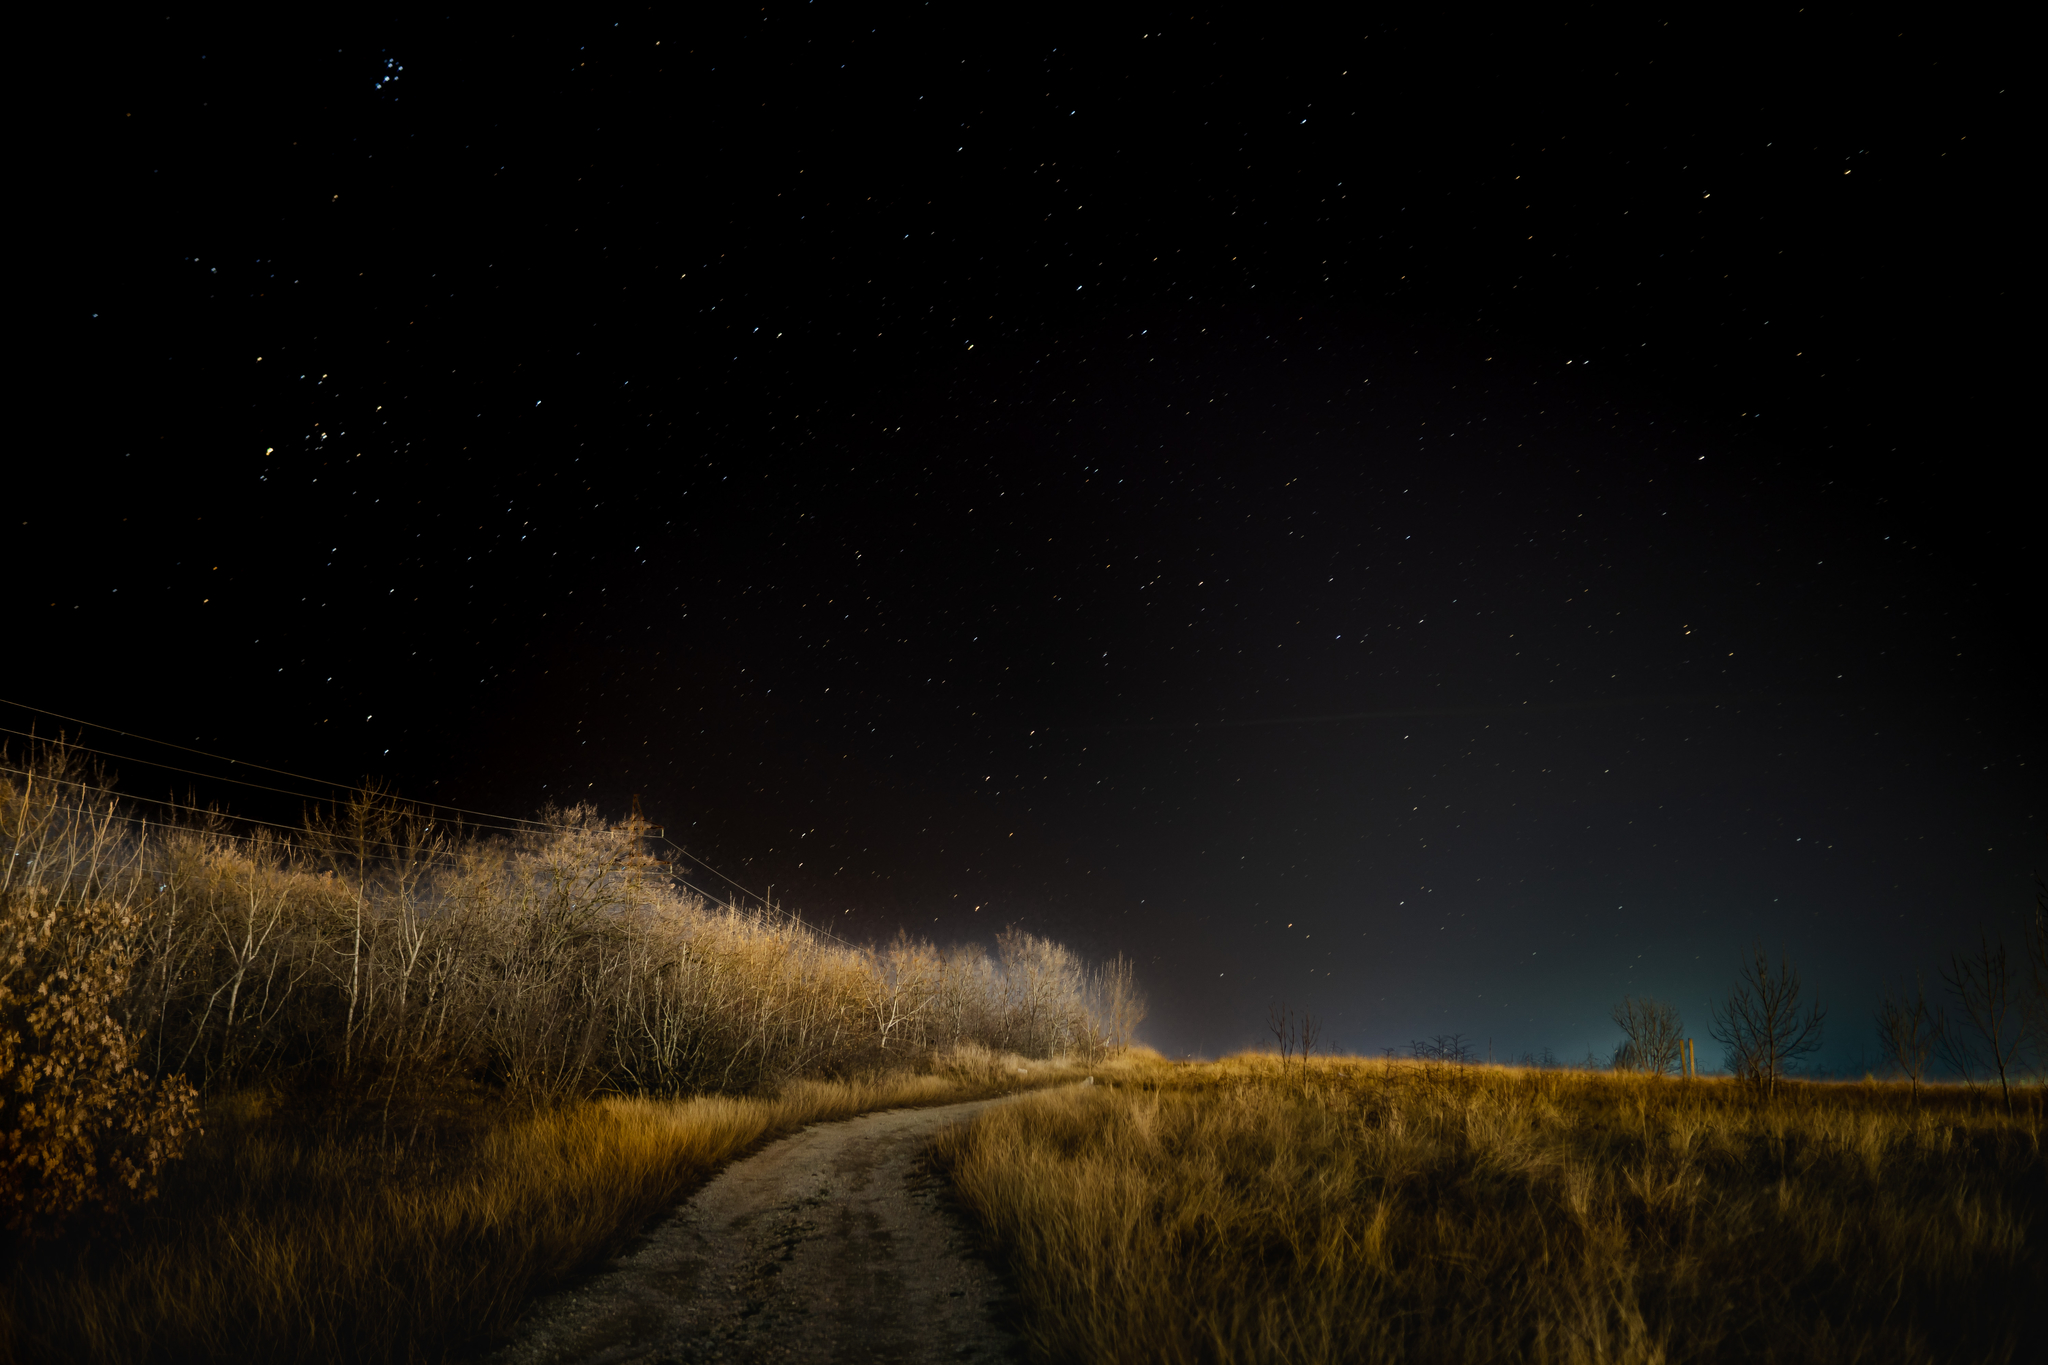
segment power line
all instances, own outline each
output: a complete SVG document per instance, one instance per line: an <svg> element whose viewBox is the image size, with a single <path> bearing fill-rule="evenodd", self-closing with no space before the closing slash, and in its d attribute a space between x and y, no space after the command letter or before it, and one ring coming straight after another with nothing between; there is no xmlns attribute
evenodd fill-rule
<svg viewBox="0 0 2048 1365"><path fill-rule="evenodd" d="M0 697L0 703L42 715L172 749L195 754L242 767L246 767L332 788L365 794L374 794L369 789L356 784L334 782L324 779L234 758L104 725ZM525 818L475 810L434 802L417 802L417 804L529 826L540 823ZM306 795L233 778L227 778L158 763L153 766L216 780L235 782L265 790L300 796ZM30 738L39 738L25 732L9 729L8 733L20 734ZM150 764L150 760L136 759L123 759L127 761ZM99 750L88 750L92 752L104 752Z"/></svg>
<svg viewBox="0 0 2048 1365"><path fill-rule="evenodd" d="M718 906L770 932L779 928L770 911L755 914L734 900L718 897L670 869L668 878L700 897L707 905ZM788 916L789 923L812 935L829 939L847 948L860 951L861 947L821 925L810 924L795 916ZM0 771L42 780L87 791L106 790L92 784L36 773L0 764ZM172 876L172 870L137 861L124 866L160 877ZM149 798L134 798L171 809L207 813L195 807ZM146 831L151 822L115 812L112 817L127 825L139 825ZM458 850L448 849L427 856L423 861L458 860ZM55 807L61 811L90 817L96 813L93 808L82 805ZM751 891L705 864L706 868L747 895L754 896ZM243 819L243 823L255 824L291 831L295 828L266 821ZM370 841L368 846L403 851L402 846L383 841ZM687 855L687 850L662 836L643 836L659 839ZM168 822L157 822L160 827L171 827ZM703 862L691 856L692 862Z"/></svg>
<svg viewBox="0 0 2048 1365"><path fill-rule="evenodd" d="M667 845L692 863L701 866L745 896L759 901L773 911L767 899L731 878L664 835L642 835ZM7 765L0 765L0 772L46 781L87 792L108 790L97 784L53 776ZM220 814L200 807L158 798L122 796L114 799L139 801L155 807L199 815ZM713 904L723 904L739 909L729 898L721 897L696 885L674 870L671 863L668 876ZM304 835L309 832L305 828L244 816L225 816L237 823L279 830L289 834ZM407 846L384 840L367 840L363 846L399 853L408 853ZM805 926L850 947L856 946L821 926ZM426 856L430 861L446 858L452 860L457 857L457 850L449 849ZM91 814L89 807L81 805L61 808L79 814ZM148 825L148 821L117 815L124 823ZM769 921L764 917L757 917L765 926ZM487 827L469 825L471 829ZM167 820L158 824L169 825Z"/></svg>
<svg viewBox="0 0 2048 1365"><path fill-rule="evenodd" d="M665 834L650 836L658 839L686 857L692 862L700 864L729 885L745 894L767 903L765 897L753 892L748 888L718 870L703 859L698 857L678 843L668 838Z"/></svg>
<svg viewBox="0 0 2048 1365"><path fill-rule="evenodd" d="M310 833L305 827L216 811L168 800L110 794L115 801L138 801L152 806L199 815L218 815L237 824L258 826L303 836ZM0 764L0 771L88 791L108 791L97 784L62 778ZM404 845L382 840L367 840L363 846L401 852L405 849ZM126 822L148 825L149 821L127 816L116 816ZM90 813L88 807L82 806L60 808L82 814ZM156 822L165 827L176 827L168 820ZM436 856L454 856L452 851Z"/></svg>
<svg viewBox="0 0 2048 1365"><path fill-rule="evenodd" d="M279 794L290 795L313 802L327 801L332 798L282 788L238 778L222 776L122 754L79 743L59 741L63 746L120 762L141 764L159 769ZM537 822L527 822L526 826L488 825L475 826L515 833L534 827ZM0 732L17 735L34 740L42 738L35 734L0 725ZM416 803L406 802L439 809L458 809L451 807L437 807L430 803ZM346 788L351 791L374 795L364 788ZM274 823L239 817L260 824ZM258 768L262 765L246 765ZM493 817L508 819L517 817Z"/></svg>
<svg viewBox="0 0 2048 1365"><path fill-rule="evenodd" d="M765 897L758 895L709 864L663 834L648 837L657 838L664 843L743 893L759 900L772 911L772 907ZM806 924L806 928L815 933L821 934L850 948L859 948L854 943L821 926L813 926ZM675 878L710 899L709 894L690 884L679 875Z"/></svg>
<svg viewBox="0 0 2048 1365"><path fill-rule="evenodd" d="M64 721L232 764L364 795L386 795L355 784L338 783L161 740L2 698L0 703ZM73 743L70 747L118 761L136 763L164 770L317 802L331 799L238 778L217 775L150 760L121 755L88 745ZM544 822L438 803L406 802L432 810L446 810L466 815L476 815L512 823L505 825L472 825L508 833L525 833L547 828ZM664 834L656 837L739 892L769 906L768 899L730 877ZM201 808L148 798L135 798L168 808L206 814ZM294 831L299 827L238 816L232 818L244 823ZM32 733L0 725L0 731L34 740L42 738ZM831 931L820 928L815 930L849 946L854 946ZM26 776L35 775L16 769L0 769ZM694 886L699 894L716 900Z"/></svg>
<svg viewBox="0 0 2048 1365"><path fill-rule="evenodd" d="M217 777L197 771L118 754L84 744L67 744L70 748L123 762L133 762L162 769L277 793L297 796L306 800L318 801L324 798L231 777ZM693 862L697 863L742 893L766 904L766 898L726 875L664 834L657 837ZM530 821L520 827L497 825L469 824L470 828L487 829L508 833L528 833L547 828L543 822ZM172 801L143 797L128 798L172 809L199 814L211 813L202 808ZM227 817L243 823L303 833L303 827L237 815ZM0 731L33 739L41 737L10 727L0 726ZM0 766L0 770L30 777L39 775L26 770ZM81 787L98 789L92 783L69 783ZM430 807L437 809L461 809L453 807ZM45 780L68 781L44 776ZM397 845L382 845L396 849ZM264 765L248 764L259 768ZM352 788L359 792L367 789Z"/></svg>

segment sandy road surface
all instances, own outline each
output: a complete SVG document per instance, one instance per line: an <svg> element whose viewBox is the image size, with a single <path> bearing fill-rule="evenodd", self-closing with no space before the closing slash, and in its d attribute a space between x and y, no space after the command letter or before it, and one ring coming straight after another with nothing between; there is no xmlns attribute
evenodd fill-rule
<svg viewBox="0 0 2048 1365"><path fill-rule="evenodd" d="M889 1111L807 1129L727 1168L641 1242L586 1283L538 1301L522 1322L518 1340L490 1358L495 1365L618 1362L989 1362L1023 1359L1018 1341L997 1319L1006 1292L973 1250L969 1232L943 1202L939 1182L921 1171L918 1155L931 1134L998 1101L980 1101L926 1109Z"/></svg>

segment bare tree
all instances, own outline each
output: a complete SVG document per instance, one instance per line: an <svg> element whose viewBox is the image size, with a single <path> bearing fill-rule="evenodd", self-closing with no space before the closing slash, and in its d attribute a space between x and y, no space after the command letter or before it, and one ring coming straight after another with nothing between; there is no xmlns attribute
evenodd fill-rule
<svg viewBox="0 0 2048 1365"><path fill-rule="evenodd" d="M2024 1014L2038 1062L2042 1051L2048 1051L2048 884L2036 873L2037 896L2033 914L2026 923L2024 936L2026 945L2027 973Z"/></svg>
<svg viewBox="0 0 2048 1365"><path fill-rule="evenodd" d="M215 842L202 852L200 912L194 926L204 944L211 986L178 1069L188 1069L197 1055L200 1074L208 1081L235 1079L263 1055L274 1051L281 1041L271 1026L285 1013L299 984L311 970L303 938L294 932L290 873L281 869L280 842L263 830L239 843Z"/></svg>
<svg viewBox="0 0 2048 1365"><path fill-rule="evenodd" d="M1612 1018L1627 1037L1616 1053L1616 1069L1645 1071L1658 1076L1678 1068L1682 1045L1683 1027L1679 1011L1671 1004L1644 997L1627 996L1613 1007Z"/></svg>
<svg viewBox="0 0 2048 1365"><path fill-rule="evenodd" d="M1802 986L1798 973L1781 954L1776 975L1772 973L1767 953L1760 941L1740 960L1738 984L1724 1005L1715 1011L1710 1033L1725 1046L1729 1069L1768 1099L1775 1099L1776 1086L1798 1060L1818 1050L1822 1041L1825 1010L1816 1002L1801 1009Z"/></svg>
<svg viewBox="0 0 2048 1365"><path fill-rule="evenodd" d="M1297 1014L1291 1006L1283 1002L1269 1007L1268 1031L1275 1036L1284 1065L1290 1058L1298 1053L1305 1065L1320 1037L1321 1019L1312 1009L1305 1009Z"/></svg>
<svg viewBox="0 0 2048 1365"><path fill-rule="evenodd" d="M1886 990L1875 1016L1881 1046L1887 1061L1910 1079L1915 1102L1928 1063L1942 1034L1942 1020L1938 1011L1926 999L1924 988L1917 979L1910 991L1902 984Z"/></svg>
<svg viewBox="0 0 2048 1365"><path fill-rule="evenodd" d="M1276 1003L1268 1007L1268 1032L1273 1033L1284 1067L1291 1058L1295 1044L1295 1026L1290 1008L1286 1004Z"/></svg>
<svg viewBox="0 0 2048 1365"><path fill-rule="evenodd" d="M1135 1041L1136 1028L1147 1014L1147 1002L1136 984L1135 967L1131 960L1120 954L1094 970L1091 990L1093 1011L1097 1020L1096 1030L1105 1046L1116 1052L1128 1047Z"/></svg>
<svg viewBox="0 0 2048 1365"><path fill-rule="evenodd" d="M1957 1001L1975 1039L1953 1038L1949 1050L1967 1072L1969 1055L1985 1062L1998 1078L2007 1112L2013 1112L2009 1073L2018 1066L2028 1040L2021 1005L2004 941L1994 942L1980 930L1980 948L1970 953L1954 953L1943 977Z"/></svg>
<svg viewBox="0 0 2048 1365"><path fill-rule="evenodd" d="M1410 1055L1419 1060L1465 1065L1476 1060L1473 1050L1460 1032L1446 1035L1439 1035L1427 1040L1410 1040Z"/></svg>
<svg viewBox="0 0 2048 1365"><path fill-rule="evenodd" d="M935 950L928 943L913 939L900 927L895 939L883 950L869 952L871 982L870 1007L881 1049L887 1050L893 1033L917 1022L937 999L941 963Z"/></svg>
<svg viewBox="0 0 2048 1365"><path fill-rule="evenodd" d="M1089 1025L1084 1003L1087 972L1080 958L1061 945L1010 926L996 936L1002 972L1008 1045L1031 1056L1047 1056L1080 1042Z"/></svg>

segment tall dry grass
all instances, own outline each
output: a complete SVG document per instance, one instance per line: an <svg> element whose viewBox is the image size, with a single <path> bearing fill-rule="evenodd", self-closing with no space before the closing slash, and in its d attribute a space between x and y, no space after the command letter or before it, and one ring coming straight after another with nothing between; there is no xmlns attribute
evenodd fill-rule
<svg viewBox="0 0 2048 1365"><path fill-rule="evenodd" d="M1530 1361L1539 1362L2038 1360L2044 1299L2042 1109L2009 1117L1982 1093L1892 1085L1790 1086L1768 1105L1728 1082L1345 1060L1290 1065L1249 1055L1215 1064L1158 1067L1147 1078L1032 1097L988 1113L942 1142L941 1161L1019 1280L1031 1345L1039 1358L1096 1362Z"/></svg>
<svg viewBox="0 0 2048 1365"><path fill-rule="evenodd" d="M310 1138L300 1115L276 1111L276 1098L249 1094L217 1107L208 1137L122 1237L47 1248L14 1264L0 1293L0 1360L151 1362L282 1360L336 1362L437 1360L464 1354L503 1335L532 1294L600 1261L728 1162L772 1138L809 1124L891 1107L938 1104L1066 1082L1082 1074L1065 1063L1033 1061L970 1047L940 1059L929 1073L789 1083L770 1095L673 1100L613 1097L493 1123L487 1116L466 1138L451 1138L444 1115L432 1148L397 1151L372 1128L353 1137Z"/></svg>

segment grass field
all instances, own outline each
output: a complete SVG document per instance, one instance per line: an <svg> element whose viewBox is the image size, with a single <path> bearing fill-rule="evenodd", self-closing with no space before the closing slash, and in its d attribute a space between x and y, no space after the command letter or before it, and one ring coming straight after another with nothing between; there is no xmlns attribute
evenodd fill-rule
<svg viewBox="0 0 2048 1365"><path fill-rule="evenodd" d="M939 1160L1019 1281L1034 1358L1086 1362L1532 1361L1578 1362L2015 1360L2037 1358L2048 1316L2040 1094L2011 1119L1993 1097L1949 1087L1923 1090L1917 1107L1903 1085L1791 1085L1767 1106L1729 1082L1339 1059L1287 1065L1264 1055L1206 1064L1159 1064L1118 1084L1040 1094L990 1112L943 1140Z"/></svg>
<svg viewBox="0 0 2048 1365"><path fill-rule="evenodd" d="M804 1125L884 1108L945 1103L1073 1080L1076 1069L966 1049L927 1074L885 1074L861 1081L794 1081L769 1098L606 1099L515 1118L488 1095L414 1102L401 1124L364 1115L323 1137L306 1112L279 1112L263 1096L243 1095L211 1109L207 1136L171 1174L162 1198L136 1212L126 1234L35 1246L18 1253L0 1292L0 1354L10 1361L328 1361L431 1360L460 1356L502 1334L531 1295L602 1259L731 1159Z"/></svg>

